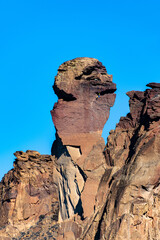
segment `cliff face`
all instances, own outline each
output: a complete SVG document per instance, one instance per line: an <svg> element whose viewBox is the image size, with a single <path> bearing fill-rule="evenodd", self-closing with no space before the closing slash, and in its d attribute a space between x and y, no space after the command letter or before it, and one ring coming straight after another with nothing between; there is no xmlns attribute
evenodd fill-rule
<svg viewBox="0 0 160 240"><path fill-rule="evenodd" d="M129 102L130 106L130 113L125 117L121 118L115 129L110 132L105 150L105 154L108 167L111 169L111 174L107 179L103 176L99 188L99 192L102 193L104 205L99 213L100 220L98 224L93 223L91 228L88 231L84 239L92 239L96 236L97 239L118 239L160 239L159 229L160 217L160 190L159 186L160 176L160 95L160 84L151 83L146 86L153 88L151 89L147 89L145 92L133 91L126 93L130 98ZM92 234L92 228L97 230L96 235Z"/></svg>
<svg viewBox="0 0 160 240"><path fill-rule="evenodd" d="M110 107L114 105L116 85L112 81L112 76L107 74L105 67L98 60L90 58L78 58L64 63L59 67L57 76L55 78L55 82L53 88L59 99L51 112L54 124L58 135L62 142L62 144L66 146L68 151L72 158L80 167L84 168L84 160L92 148L94 144L100 140L103 128L109 116Z"/></svg>
<svg viewBox="0 0 160 240"><path fill-rule="evenodd" d="M59 99L51 112L56 129L56 139L52 147L52 155L40 155L37 151L15 152L16 159L14 163L14 168L5 175L0 184L0 240L19 239L54 239L61 240L84 239L88 240L92 239L121 240L149 239L156 240L160 239L160 190L159 186L160 174L160 83L151 83L146 86L150 87L145 92L135 91L128 92L130 109L130 113L121 118L115 129L110 132L106 147L101 136L103 127L109 116L109 109L114 103L116 86L112 81L112 76L108 75L104 66L97 59L83 58L78 58L62 64L59 68L53 88Z"/></svg>

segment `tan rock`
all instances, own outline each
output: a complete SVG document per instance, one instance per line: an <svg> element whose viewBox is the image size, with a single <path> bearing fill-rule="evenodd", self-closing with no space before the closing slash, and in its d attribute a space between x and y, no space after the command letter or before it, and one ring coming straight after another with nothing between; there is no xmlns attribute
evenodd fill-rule
<svg viewBox="0 0 160 240"><path fill-rule="evenodd" d="M85 184L84 190L81 195L82 204L83 208L83 212L84 218L91 216L94 213L95 199L97 192L99 184L100 183L96 180L88 178Z"/></svg>
<svg viewBox="0 0 160 240"><path fill-rule="evenodd" d="M70 231L71 232L65 232L64 235L64 240L75 240L75 238L74 233Z"/></svg>
<svg viewBox="0 0 160 240"><path fill-rule="evenodd" d="M16 237L20 231L24 231L36 223L41 215L45 215L52 212L56 215L55 219L58 220L58 207L59 209L57 187L53 179L53 168L55 168L55 164L52 157L48 158L45 162L45 159L41 160L41 155L35 151L28 151L25 153L20 151L15 153L15 156L17 156L13 169L7 173L0 184L0 206L2 217L0 220L0 226L5 228L9 235L9 236ZM32 156L36 156L37 161L32 161ZM27 161L22 161L21 158L27 159ZM1 229L0 234L1 236Z"/></svg>

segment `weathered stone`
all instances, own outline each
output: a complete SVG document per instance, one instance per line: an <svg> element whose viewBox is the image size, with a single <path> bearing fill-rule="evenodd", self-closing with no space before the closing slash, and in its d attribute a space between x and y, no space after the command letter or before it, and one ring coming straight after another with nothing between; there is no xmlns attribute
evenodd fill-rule
<svg viewBox="0 0 160 240"><path fill-rule="evenodd" d="M60 173L57 177L58 180L59 198L61 209L59 216L60 221L70 218L77 213L82 217L90 217L92 214L96 204L95 200L98 188L101 178L105 171L106 165L105 158L103 153L105 145L104 141L101 136L104 124L105 124L109 116L109 111L114 102L116 86L112 81L112 76L107 74L105 67L98 60L90 58L76 58L63 64L59 67L53 88L59 99L51 112L56 131L56 140L53 144L52 150L52 154L57 157L57 163L60 167L58 171Z"/></svg>
<svg viewBox="0 0 160 240"><path fill-rule="evenodd" d="M150 87L154 89L155 88L160 88L160 83L155 83L153 82L146 85L146 86Z"/></svg>
<svg viewBox="0 0 160 240"><path fill-rule="evenodd" d="M41 160L41 156L38 152L34 151L27 151L26 153L19 151L15 153L16 158L14 165L14 169L11 170L5 175L0 184L0 208L1 212L0 227L7 229L3 237L7 237L7 231L9 232L9 236L13 237L20 233L20 231L24 231L32 225L33 225L39 220L39 216L48 214L52 212L57 215L56 220L57 222L58 218L58 210L59 208L57 187L53 179L53 168L55 168L55 164L50 155L50 161ZM0 229L0 235L4 234ZM23 161L22 158L27 159L27 161ZM35 160L36 156L36 162L31 160Z"/></svg>
<svg viewBox="0 0 160 240"><path fill-rule="evenodd" d="M65 145L71 147L79 148L80 149L79 153L71 153L74 151L70 151L71 156L78 164L82 162L80 155L87 156L91 150L93 146L101 136L104 124L105 124L109 116L109 111L110 107L114 105L115 96L114 92L116 89L116 85L112 81L112 76L107 74L105 67L98 60L91 58L77 58L70 61L64 63L59 67L57 76L55 78L55 82L53 88L59 99L51 112L54 124L58 135L61 139L64 146Z"/></svg>
<svg viewBox="0 0 160 240"><path fill-rule="evenodd" d="M97 192L99 184L99 180L98 182L97 179L92 179L88 178L85 184L85 186L84 190L81 195L81 199L83 204L83 214L84 218L91 216L94 213L95 199Z"/></svg>

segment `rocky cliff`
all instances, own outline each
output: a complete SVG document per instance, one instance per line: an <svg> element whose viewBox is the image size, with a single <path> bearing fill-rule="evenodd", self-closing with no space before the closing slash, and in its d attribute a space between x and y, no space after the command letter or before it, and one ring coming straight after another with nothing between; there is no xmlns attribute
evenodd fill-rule
<svg viewBox="0 0 160 240"><path fill-rule="evenodd" d="M0 184L0 211L1 215L0 222L0 239L13 239L11 237L16 237L21 231L24 232L37 222L42 216L48 215L52 215L54 224L58 221L58 213L59 207L58 198L57 187L53 178L53 171L54 157L47 155L42 155L35 151L27 151L25 152L19 151L15 153L16 159L14 163L14 168L5 175Z"/></svg>
<svg viewBox="0 0 160 240"><path fill-rule="evenodd" d="M126 117L122 117L116 127L116 129L110 132L105 150L106 161L110 172L108 172L108 169L102 178L99 188L99 195L104 203L98 214L99 216L99 221L92 224L91 228L86 233L84 239L105 239L109 240L114 239L118 240L125 239L160 239L160 190L159 186L160 176L160 94L160 84L151 83L146 86L153 88L152 89L148 89L144 92L137 91L133 91L126 93L130 98L129 102L130 106L130 112ZM93 229L97 231L93 236Z"/></svg>
<svg viewBox="0 0 160 240"><path fill-rule="evenodd" d="M147 85L148 89L144 92L136 91L128 92L130 111L126 117L122 117L114 130L110 132L106 147L101 135L103 128L109 116L109 109L114 105L116 85L112 81L112 76L107 74L105 67L98 60L90 58L78 58L64 63L59 67L53 88L58 97L58 101L51 112L56 131L56 139L52 145L52 155L41 155L37 151L15 152L14 168L5 175L0 184L0 240L41 239L53 239L62 240L83 239L130 240L141 239L160 240L160 190L159 186L160 178L160 83L151 83Z"/></svg>

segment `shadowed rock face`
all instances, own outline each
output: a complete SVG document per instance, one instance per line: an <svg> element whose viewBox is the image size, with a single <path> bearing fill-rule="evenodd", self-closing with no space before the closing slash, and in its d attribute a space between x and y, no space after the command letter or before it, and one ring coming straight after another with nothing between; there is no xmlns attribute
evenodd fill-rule
<svg viewBox="0 0 160 240"><path fill-rule="evenodd" d="M59 99L51 112L54 124L57 131L58 136L61 138L63 145L80 147L80 150L82 154L87 151L87 147L90 150L92 146L97 140L101 136L104 125L109 117L109 113L110 107L114 105L115 96L114 92L116 89L116 85L112 81L112 76L107 74L105 67L98 60L91 58L78 58L64 63L59 67L57 76L55 78L55 82L53 88Z"/></svg>

